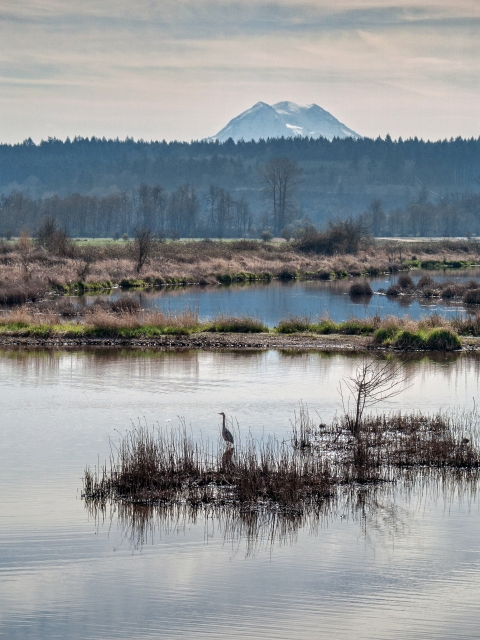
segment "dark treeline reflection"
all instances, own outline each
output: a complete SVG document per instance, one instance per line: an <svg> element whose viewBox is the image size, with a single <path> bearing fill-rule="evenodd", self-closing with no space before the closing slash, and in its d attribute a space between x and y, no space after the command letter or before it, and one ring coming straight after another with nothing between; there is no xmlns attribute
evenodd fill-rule
<svg viewBox="0 0 480 640"><path fill-rule="evenodd" d="M317 536L337 520L354 523L362 537L371 545L392 543L401 538L408 537L412 524L426 509L440 502L446 510L459 504L469 507L477 500L480 479L476 473L444 471L434 470L424 474L406 473L402 480L380 485L359 485L340 490L319 504L290 509L272 508L265 503L253 508L244 508L234 505L160 503L149 505L143 505L121 502L107 502L85 501L85 509L96 530L118 528L121 538L128 543L132 550L141 550L144 546L157 544L168 536L182 535L192 526L203 527L205 541L218 541L243 551L247 557L271 551L276 547L297 544L299 536L302 532L310 536Z"/></svg>
<svg viewBox="0 0 480 640"><path fill-rule="evenodd" d="M66 362L75 367L80 367L87 373L93 373L102 376L106 375L109 369L120 364L124 375L151 377L160 374L169 374L172 370L195 377L199 374L201 361L214 360L217 373L229 374L231 365L236 362L243 364L249 363L249 367L263 366L269 352L264 350L249 350L219 349L214 352L187 349L137 348L113 349L108 347L51 349L37 348L29 349L21 346L0 348L0 356L5 366L19 368L28 373L39 375L56 372L60 375L65 369ZM415 352L395 355L411 374L421 366L422 375L429 375L431 366L439 373L437 365L443 365L440 373L448 378L472 374L477 378L480 374L480 355L472 353ZM362 357L355 353L346 352L341 354L316 351L279 350L275 351L282 362L299 364L306 374L313 363L317 363L327 370L334 361L340 359L354 363Z"/></svg>

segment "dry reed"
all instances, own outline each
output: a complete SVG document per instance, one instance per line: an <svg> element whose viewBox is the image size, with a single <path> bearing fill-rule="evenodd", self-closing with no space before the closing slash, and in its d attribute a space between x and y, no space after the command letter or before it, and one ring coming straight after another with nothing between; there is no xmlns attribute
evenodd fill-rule
<svg viewBox="0 0 480 640"><path fill-rule="evenodd" d="M122 438L117 446L112 445L110 463L93 471L87 467L84 476L83 496L87 501L100 504L112 501L140 504L211 504L217 506L234 505L253 510L259 506L302 511L334 498L340 488L382 483L408 477L411 481L415 474L450 474L451 478L477 479L480 466L480 450L477 439L479 416L475 413L440 413L430 416L421 413L403 414L399 413L372 415L365 418L354 436L347 417L336 419L329 425L317 424L311 419L307 407L302 405L294 420L291 439L281 442L273 437L259 441L249 435L245 441L237 443L234 449L193 439L183 421L179 427L168 430L139 425Z"/></svg>

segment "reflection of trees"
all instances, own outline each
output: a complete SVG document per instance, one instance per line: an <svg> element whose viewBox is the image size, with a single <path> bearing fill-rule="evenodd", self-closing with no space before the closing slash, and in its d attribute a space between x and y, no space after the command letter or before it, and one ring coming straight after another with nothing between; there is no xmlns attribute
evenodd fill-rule
<svg viewBox="0 0 480 640"><path fill-rule="evenodd" d="M111 375L113 368L120 364L122 368L115 373L119 378L132 379L140 378L151 379L168 378L174 375L194 379L198 378L205 357L214 364L216 372L227 377L232 375L231 362L248 362L253 375L268 368L268 356L266 351L225 351L207 354L197 351L173 351L154 349L66 348L61 350L49 349L28 349L24 347L8 347L0 350L3 371L5 376L11 375L10 371L40 379L58 379L64 371L80 370L85 376L103 377ZM480 354L430 352L403 354L401 359L410 375L417 374L421 381L429 379L432 375L441 376L452 384L467 384L468 378L480 379ZM332 367L338 366L339 359L346 364L346 374L355 365L359 356L353 353L341 353L301 352L284 350L277 352L281 360L295 362L299 372L311 373L312 366L319 367L323 377L328 380Z"/></svg>

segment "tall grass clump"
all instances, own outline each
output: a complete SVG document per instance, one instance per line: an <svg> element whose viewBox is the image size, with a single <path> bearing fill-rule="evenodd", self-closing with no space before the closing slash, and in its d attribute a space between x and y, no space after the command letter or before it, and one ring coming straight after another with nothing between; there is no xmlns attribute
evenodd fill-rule
<svg viewBox="0 0 480 640"><path fill-rule="evenodd" d="M328 461L320 457L305 456L287 442L280 442L274 438L259 441L249 436L246 442L231 449L205 442L195 442L182 421L179 427L169 430L148 428L140 425L123 437L117 446L112 447L110 463L93 471L87 468L84 475L83 496L90 500L123 499L143 503L187 500L190 504L214 502L218 504L235 503L253 506L265 501L283 506L298 504L302 501L316 501L324 499L331 493L332 478Z"/></svg>
<svg viewBox="0 0 480 640"><path fill-rule="evenodd" d="M265 326L263 322L255 318L247 316L232 317L224 316L220 316L213 321L206 324L203 328L206 332L225 333L261 333L269 331L268 327Z"/></svg>
<svg viewBox="0 0 480 640"><path fill-rule="evenodd" d="M305 317L296 316L296 317L287 318L281 320L276 328L276 332L283 334L290 334L307 332L312 331L313 326L309 318Z"/></svg>

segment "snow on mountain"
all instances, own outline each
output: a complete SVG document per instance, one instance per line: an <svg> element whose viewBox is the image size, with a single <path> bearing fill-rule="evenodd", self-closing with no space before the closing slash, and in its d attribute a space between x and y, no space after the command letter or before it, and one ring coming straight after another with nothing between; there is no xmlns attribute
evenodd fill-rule
<svg viewBox="0 0 480 640"><path fill-rule="evenodd" d="M324 137L330 140L335 137L342 138L350 137L357 138L361 136L340 122L328 112L315 104L303 106L290 102L284 101L271 106L263 102L259 102L233 119L219 132L207 140L218 140L222 142L230 138L236 141L243 140L247 141L280 137L311 137L315 138Z"/></svg>

